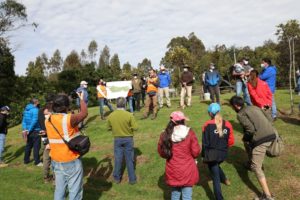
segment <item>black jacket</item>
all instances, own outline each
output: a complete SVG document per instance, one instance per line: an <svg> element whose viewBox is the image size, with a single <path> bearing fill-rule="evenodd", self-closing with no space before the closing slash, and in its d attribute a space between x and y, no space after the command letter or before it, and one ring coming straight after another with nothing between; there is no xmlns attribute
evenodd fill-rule
<svg viewBox="0 0 300 200"><path fill-rule="evenodd" d="M7 134L7 130L8 124L7 119L7 115L5 114L0 113L0 133L3 134Z"/></svg>

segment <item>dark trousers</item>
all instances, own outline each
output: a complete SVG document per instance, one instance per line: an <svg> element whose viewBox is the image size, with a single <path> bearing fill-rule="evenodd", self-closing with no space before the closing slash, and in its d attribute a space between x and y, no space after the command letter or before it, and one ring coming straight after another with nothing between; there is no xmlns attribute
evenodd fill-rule
<svg viewBox="0 0 300 200"><path fill-rule="evenodd" d="M213 185L214 193L216 200L223 200L222 192L221 187L221 182L225 183L226 177L223 171L220 166L221 163L215 162L211 162L207 164L211 173L211 176L213 181Z"/></svg>
<svg viewBox="0 0 300 200"><path fill-rule="evenodd" d="M146 91L144 90L142 90L141 94L141 98L143 106L145 105L145 103Z"/></svg>
<svg viewBox="0 0 300 200"><path fill-rule="evenodd" d="M31 131L27 137L27 141L25 149L24 162L26 164L28 164L30 162L30 158L31 150L33 147L34 159L34 164L36 165L40 163L39 150L40 152L41 144L41 138L38 131L33 131L32 133Z"/></svg>
<svg viewBox="0 0 300 200"><path fill-rule="evenodd" d="M133 138L131 137L123 137L121 138L115 138L114 141L114 159L115 165L114 164L113 176L116 182L122 181L121 180L122 175L121 172L123 157L125 156L126 165L128 173L129 180L130 184L136 182L136 177L134 167L134 145Z"/></svg>
<svg viewBox="0 0 300 200"><path fill-rule="evenodd" d="M208 86L212 102L215 102L220 103L220 90L218 85L214 86ZM216 102L215 99L215 95L216 97Z"/></svg>
<svg viewBox="0 0 300 200"><path fill-rule="evenodd" d="M140 111L140 105L141 93L134 93L133 96L135 104L134 108L135 106L135 109L133 110Z"/></svg>

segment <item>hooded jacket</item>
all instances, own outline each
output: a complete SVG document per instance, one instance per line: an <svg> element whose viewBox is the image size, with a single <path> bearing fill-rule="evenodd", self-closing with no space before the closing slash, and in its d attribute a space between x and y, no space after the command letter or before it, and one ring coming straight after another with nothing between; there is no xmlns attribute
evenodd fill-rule
<svg viewBox="0 0 300 200"><path fill-rule="evenodd" d="M259 76L260 79L266 82L267 82L268 86L269 86L271 91L274 95L276 87L276 75L277 71L275 66L269 66L265 68L264 68L260 75Z"/></svg>
<svg viewBox="0 0 300 200"><path fill-rule="evenodd" d="M35 131L39 131L41 130L38 119L38 115L39 109L35 106L32 104L28 104L25 108L24 112L23 113L22 126L22 130L26 130L30 132Z"/></svg>
<svg viewBox="0 0 300 200"><path fill-rule="evenodd" d="M197 166L195 160L200 153L201 149L197 139L196 135L192 129L183 125L179 125L174 127L173 133L171 137L173 143L172 146L172 156L170 160L166 160L165 173L165 177L166 183L170 186L174 187L187 186L192 186L196 184L199 180L199 175ZM163 137L163 133L162 133L159 140L158 145L158 152L163 159L165 156L161 148Z"/></svg>
<svg viewBox="0 0 300 200"><path fill-rule="evenodd" d="M161 71L158 75L159 81L159 88L164 88L169 87L170 83L171 85L171 81L170 74L168 72L162 73Z"/></svg>
<svg viewBox="0 0 300 200"><path fill-rule="evenodd" d="M267 105L270 106L272 105L272 93L267 83L263 81L258 78L257 81L257 85L258 86L254 87L250 84L250 82L247 83L248 89L250 96L252 104L259 107L260 108Z"/></svg>

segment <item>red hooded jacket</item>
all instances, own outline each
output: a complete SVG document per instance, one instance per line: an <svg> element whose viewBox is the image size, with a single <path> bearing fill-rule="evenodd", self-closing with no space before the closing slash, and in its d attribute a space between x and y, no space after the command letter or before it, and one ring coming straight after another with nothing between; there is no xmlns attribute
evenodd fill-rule
<svg viewBox="0 0 300 200"><path fill-rule="evenodd" d="M257 86L255 89L248 81L247 85L250 96L252 104L260 108L264 107L266 105L271 106L272 104L272 94L270 89L267 83L258 78L257 81Z"/></svg>
<svg viewBox="0 0 300 200"><path fill-rule="evenodd" d="M189 128L185 126L182 128L186 128L187 132L186 136L182 141L178 142L173 142L172 151L172 159L166 160L165 175L165 180L168 185L174 187L188 186L192 186L196 184L199 180L199 174L197 166L195 159L197 158L200 153L201 149L198 140L194 131ZM161 157L165 157L163 152L161 148L163 133L162 132L158 145L158 151Z"/></svg>

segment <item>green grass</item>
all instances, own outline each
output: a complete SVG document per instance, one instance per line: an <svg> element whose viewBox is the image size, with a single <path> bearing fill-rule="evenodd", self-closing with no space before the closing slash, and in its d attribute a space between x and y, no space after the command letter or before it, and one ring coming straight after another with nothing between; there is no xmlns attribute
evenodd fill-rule
<svg viewBox="0 0 300 200"><path fill-rule="evenodd" d="M91 137L92 145L90 151L82 160L84 165L84 199L96 200L101 199L134 199L138 200L145 199L169 199L170 195L169 187L164 184L164 174L165 160L159 157L157 151L157 142L160 134L167 124L170 113L175 110L178 104L178 99L173 99L171 108L164 108L159 111L157 120L140 120L142 113L135 113L139 126L139 131L135 134L136 170L138 181L137 185L128 185L127 173L125 169L122 183L117 185L112 182L113 158L113 139L110 132L106 131L106 122L99 119L99 107L94 107L89 109L87 134ZM27 166L23 165L24 145L21 136L21 127L17 126L9 129L4 156L5 160L9 163L9 167L0 169L0 199L7 200L19 199L38 200L53 199L54 187L50 184L43 184L43 170L31 164ZM271 192L279 199L300 199L300 120L283 117L276 120L275 125L285 142L285 154L277 158L266 158L264 164L265 172ZM236 144L231 148L229 158L221 165L232 184L228 187L221 185L225 199L233 200L252 199L260 188L253 173L246 171L241 165L247 158L241 140L241 133L242 129L236 119L236 115L226 103L232 94L222 95L222 115L233 124ZM207 103L200 103L199 97L194 96L191 107L184 110L185 114L192 120L187 123L197 132L197 138L201 138L201 127L208 118L207 111ZM212 199L212 186L206 166L199 162L200 182L193 189L193 199ZM276 92L277 108L285 110L289 109L289 92L284 90ZM299 96L295 96L295 101L298 106L300 100Z"/></svg>

